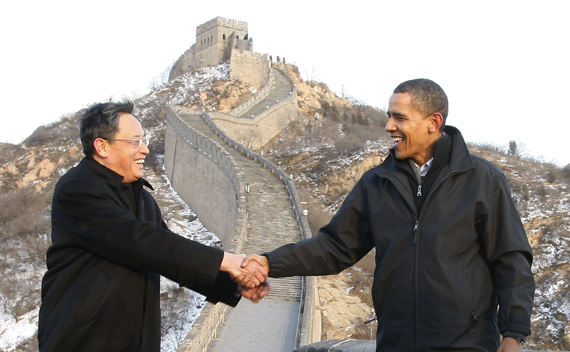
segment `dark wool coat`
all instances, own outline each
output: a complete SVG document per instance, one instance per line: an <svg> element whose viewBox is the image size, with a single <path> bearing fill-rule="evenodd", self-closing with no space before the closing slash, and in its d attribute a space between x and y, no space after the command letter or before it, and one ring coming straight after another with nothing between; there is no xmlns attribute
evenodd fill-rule
<svg viewBox="0 0 570 352"><path fill-rule="evenodd" d="M85 158L60 179L55 188L52 207L52 244L47 253L47 270L42 283L42 304L40 309L38 338L40 350L44 352L81 351L138 351L159 352L161 339L160 318L160 274L207 297L210 302L222 302L235 306L240 298L236 296L236 286L226 273L219 272L223 251L184 238L168 230L155 200L142 186L151 187L144 179L132 183L137 210L132 209L122 177L90 158Z"/></svg>
<svg viewBox="0 0 570 352"><path fill-rule="evenodd" d="M449 146L447 155L438 155L436 146L435 160L442 158L447 161L440 168L418 213L417 187L412 187L407 173L391 155L380 165L364 174L328 225L322 228L316 237L294 244L286 245L266 254L268 258L272 277L335 274L354 264L372 249L376 249L376 263L372 293L375 310L378 318L377 351L495 351L499 342L499 333L512 332L524 335L530 334L530 321L535 285L531 270L532 252L519 216L512 200L506 178L496 167L483 159L469 154L459 130L449 126L445 129Z"/></svg>

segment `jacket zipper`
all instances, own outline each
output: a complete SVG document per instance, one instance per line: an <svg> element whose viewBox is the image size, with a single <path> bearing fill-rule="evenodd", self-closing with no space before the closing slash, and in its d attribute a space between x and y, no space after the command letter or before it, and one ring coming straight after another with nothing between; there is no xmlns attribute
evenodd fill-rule
<svg viewBox="0 0 570 352"><path fill-rule="evenodd" d="M419 224L421 217L421 212L417 214L412 214L414 218L413 232L414 232L412 243L414 247L414 251L415 255L413 265L414 274L413 272L414 301L413 314L415 318L413 323L414 331L414 335L416 350L419 350L419 333L418 329L419 315L418 269L419 251L418 238L419 240ZM428 200L440 185L449 178L464 171L455 171L450 173L437 183L432 186L432 190L424 202L424 208L427 204ZM420 181L416 192L416 196L422 196L422 186ZM472 317L472 322L476 323L478 318L474 313Z"/></svg>
<svg viewBox="0 0 570 352"><path fill-rule="evenodd" d="M417 244L418 234L419 224L417 219L415 220L414 229L414 233L413 240L412 244L416 245Z"/></svg>
<svg viewBox="0 0 570 352"><path fill-rule="evenodd" d="M418 286L419 268L419 246L418 242L419 236L419 224L422 212L420 211L414 219L413 236L414 256L414 283L413 281L414 289L414 314L415 320L413 325L414 327L414 335L416 350L419 350L419 331L418 327L419 321L419 290ZM428 200L440 185L451 176L460 172L452 172L444 177L441 181L433 185L432 191L428 195L422 208L426 206ZM418 197L422 197L422 184L421 180L418 184L416 195ZM473 311L472 320L472 326L474 326L478 318Z"/></svg>
<svg viewBox="0 0 570 352"><path fill-rule="evenodd" d="M479 318L476 314L475 311L472 311L471 323L469 329L470 332L475 332L475 327L477 323Z"/></svg>
<svg viewBox="0 0 570 352"><path fill-rule="evenodd" d="M418 327L419 319L419 290L418 286L419 256L419 248L418 244L419 228L419 218L415 218L414 231L413 243L414 249L414 268L413 266L414 274L413 272L414 298L413 313L415 317L413 327L414 325L414 335L416 350L420 351L419 350L419 331Z"/></svg>

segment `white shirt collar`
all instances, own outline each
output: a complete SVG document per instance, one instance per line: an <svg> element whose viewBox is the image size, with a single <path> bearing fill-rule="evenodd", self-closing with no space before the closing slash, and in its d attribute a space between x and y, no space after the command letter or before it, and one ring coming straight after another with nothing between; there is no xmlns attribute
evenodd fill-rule
<svg viewBox="0 0 570 352"><path fill-rule="evenodd" d="M420 166L416 164L417 168L418 168L419 172L422 177L426 175L429 170L430 169L434 159L433 157L428 161L424 164L425 165Z"/></svg>

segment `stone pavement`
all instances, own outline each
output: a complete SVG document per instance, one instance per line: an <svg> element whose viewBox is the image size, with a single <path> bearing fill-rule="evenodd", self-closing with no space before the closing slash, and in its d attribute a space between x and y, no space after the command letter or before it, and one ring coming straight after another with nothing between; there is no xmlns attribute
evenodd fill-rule
<svg viewBox="0 0 570 352"><path fill-rule="evenodd" d="M272 88L266 97L249 109L241 113L240 116L246 119L254 118L260 115L273 105L288 98L293 89L291 80L285 75L287 74L278 69L274 69L275 79Z"/></svg>

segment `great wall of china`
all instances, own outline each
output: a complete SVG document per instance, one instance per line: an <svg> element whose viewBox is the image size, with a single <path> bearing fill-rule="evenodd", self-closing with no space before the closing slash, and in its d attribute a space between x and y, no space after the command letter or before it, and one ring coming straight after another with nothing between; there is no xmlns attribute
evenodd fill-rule
<svg viewBox="0 0 570 352"><path fill-rule="evenodd" d="M223 132L208 114L172 106L167 115L165 162L168 175L174 188L196 213L204 225L220 237L225 250L240 253L259 253L270 250L279 245L300 240L311 235L294 186L287 175L257 154L246 148ZM179 351L235 351L236 344L247 346L257 345L260 351L275 350L275 346L282 346L284 351L291 351L298 346L318 340L321 331L311 325L321 326L318 319L313 319L313 301L316 297L314 278L288 278L272 280L274 290L262 304L255 305L243 302L234 309L221 305L207 305ZM242 113L247 115L259 104L266 106L270 100L275 102L262 113L270 119L273 111L281 115L282 106L289 100L295 101L293 82L276 80L266 97ZM241 327L249 332L233 336ZM250 329L252 319L260 329ZM260 345L259 340L271 346Z"/></svg>

